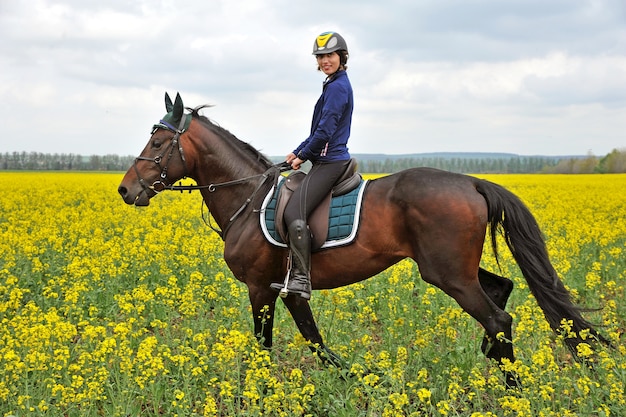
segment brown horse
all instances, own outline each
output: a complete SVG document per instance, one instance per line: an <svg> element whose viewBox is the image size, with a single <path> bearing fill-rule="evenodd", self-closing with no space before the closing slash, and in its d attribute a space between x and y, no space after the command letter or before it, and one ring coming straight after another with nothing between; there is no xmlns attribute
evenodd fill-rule
<svg viewBox="0 0 626 417"><path fill-rule="evenodd" d="M498 232L502 234L552 329L559 333L563 319L571 321L573 333L565 335L565 343L575 354L577 345L582 342L579 332L588 329L593 339L608 343L580 313L550 262L542 235L533 216L519 199L501 186L477 178L433 169L417 168L369 181L362 202L360 229L353 244L315 252L312 256L312 289L332 289L365 280L407 257L416 261L423 280L442 289L483 326L486 332L481 349L490 359L514 361L511 330L512 318L504 309L513 285L511 281L479 267L488 226L493 248L497 259L496 237ZM118 190L127 205L146 206L157 193L166 189L176 189L175 182L184 177L195 179L205 202L215 221L219 225L224 243L224 258L235 277L248 287L256 337L268 348L272 346L273 316L278 293L270 288L270 284L283 281L287 267L287 249L270 244L263 235L259 220L259 207L281 171L264 155L197 113L202 106L185 113L179 94L173 104L166 93L167 114L154 128L148 144L123 178ZM325 346L306 299L290 295L283 300L303 336L322 359L341 366L342 359ZM506 373L507 385L516 385L515 375Z"/></svg>

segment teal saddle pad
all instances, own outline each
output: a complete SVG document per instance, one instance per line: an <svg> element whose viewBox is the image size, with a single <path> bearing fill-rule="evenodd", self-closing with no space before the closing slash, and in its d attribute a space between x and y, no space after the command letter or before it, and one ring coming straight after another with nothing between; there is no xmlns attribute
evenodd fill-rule
<svg viewBox="0 0 626 417"><path fill-rule="evenodd" d="M362 198L367 180L361 180L360 184L353 190L343 195L332 198L329 210L329 221L327 241L321 246L324 248L345 245L351 243L355 236L358 228ZM276 213L277 197L280 190L284 183L282 176L280 181L276 187L272 188L266 197L261 209L261 226L265 235L268 240L275 245L285 247L287 246L279 234L276 229Z"/></svg>

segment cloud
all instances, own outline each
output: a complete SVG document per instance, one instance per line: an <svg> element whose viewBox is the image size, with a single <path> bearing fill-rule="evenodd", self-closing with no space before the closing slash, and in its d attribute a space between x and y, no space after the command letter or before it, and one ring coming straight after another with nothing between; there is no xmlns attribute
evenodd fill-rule
<svg viewBox="0 0 626 417"><path fill-rule="evenodd" d="M307 136L312 109L321 89L322 76L310 54L314 36L328 29L344 34L350 48L349 74L355 91L355 113L350 147L353 152L402 153L445 151L487 151L529 154L582 154L591 149L599 155L626 146L626 14L621 0L514 0L362 1L319 1L304 4L281 0L209 1L122 1L36 0L30 3L3 2L0 7L0 55L0 112L5 132L0 140L0 152L27 151L97 154L137 154L144 146L150 127L164 114L163 93L180 91L186 105L215 104L204 113L240 137L271 155L284 155Z"/></svg>

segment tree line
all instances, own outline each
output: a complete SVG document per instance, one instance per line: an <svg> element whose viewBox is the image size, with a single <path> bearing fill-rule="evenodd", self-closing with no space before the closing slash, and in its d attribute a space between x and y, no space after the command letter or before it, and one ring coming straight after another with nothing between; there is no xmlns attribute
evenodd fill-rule
<svg viewBox="0 0 626 417"><path fill-rule="evenodd" d="M365 153L357 157L359 171L365 173L392 173L414 167L430 167L460 173L548 173L574 174L597 173L626 173L626 148L614 150L603 157L595 156L591 153L585 156L572 157L525 156L493 157L482 153L480 157L465 157L461 154L452 157L444 156L409 156L369 157ZM107 155L102 156L98 155L84 156L76 154L51 154L32 152L0 152L0 170L17 170L44 171L48 170L63 171L125 171L133 164L135 157L131 156Z"/></svg>
<svg viewBox="0 0 626 417"><path fill-rule="evenodd" d="M359 171L370 173L391 173L414 167L430 167L458 173L535 173L540 172L548 167L552 167L557 165L559 161L548 157L526 157L496 158L484 157L476 158L454 157L450 158L442 157L412 157L408 158L388 158L384 160L369 160L367 159L359 160Z"/></svg>
<svg viewBox="0 0 626 417"><path fill-rule="evenodd" d="M559 163L552 167L546 168L543 172L550 173L583 174L586 173L626 173L626 147L620 150L616 149L603 157L599 157L589 154L584 158L580 159L566 159L559 161Z"/></svg>
<svg viewBox="0 0 626 417"><path fill-rule="evenodd" d="M428 167L461 173L548 173L571 174L606 173L626 173L626 148L620 150L615 149L604 157L598 157L591 154L577 157L520 156L500 157L483 156L479 157L464 157L460 156L450 157L429 156L425 157L406 157L368 159L363 155L359 161L359 171L369 173L391 173L414 167Z"/></svg>
<svg viewBox="0 0 626 417"><path fill-rule="evenodd" d="M102 156L98 155L84 156L76 154L57 153L52 154L33 152L15 152L11 153L8 152L4 153L0 153L0 169L5 170L30 170L34 171L38 170L73 171L126 171L133 163L135 158L132 156L106 155Z"/></svg>

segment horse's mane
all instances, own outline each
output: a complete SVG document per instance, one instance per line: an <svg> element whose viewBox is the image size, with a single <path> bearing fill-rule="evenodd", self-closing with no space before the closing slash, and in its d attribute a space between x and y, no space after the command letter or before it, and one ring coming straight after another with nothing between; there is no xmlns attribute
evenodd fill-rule
<svg viewBox="0 0 626 417"><path fill-rule="evenodd" d="M209 107L213 107L210 105L202 105L195 108L187 108L191 111L192 117L197 119L210 130L234 145L245 153L251 156L258 161L264 164L266 168L270 168L273 164L271 160L267 156L260 152L250 144L239 139L226 129L220 126L205 116L199 114L199 110Z"/></svg>

